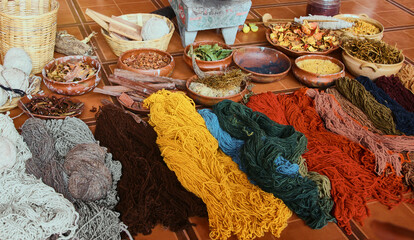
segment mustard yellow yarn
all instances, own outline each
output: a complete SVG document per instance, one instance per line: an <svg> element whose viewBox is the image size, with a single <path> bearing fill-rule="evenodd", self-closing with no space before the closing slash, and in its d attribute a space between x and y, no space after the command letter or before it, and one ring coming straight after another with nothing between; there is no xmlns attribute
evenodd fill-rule
<svg viewBox="0 0 414 240"><path fill-rule="evenodd" d="M177 176L183 186L201 198L207 206L211 239L228 239L233 233L241 240L263 236L265 232L271 232L274 236L279 237L281 232L287 225L287 220L293 214L281 200L251 184L244 173L240 171L236 163L219 149L217 141L209 132L202 117L196 111L194 102L184 94L161 90L151 96L144 101L144 105L150 108L150 118L149 122L154 128L158 135L157 142L167 165Z"/></svg>

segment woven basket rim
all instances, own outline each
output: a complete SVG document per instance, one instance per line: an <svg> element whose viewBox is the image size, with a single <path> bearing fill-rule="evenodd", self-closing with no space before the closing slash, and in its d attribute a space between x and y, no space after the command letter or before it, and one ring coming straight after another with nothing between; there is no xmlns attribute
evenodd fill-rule
<svg viewBox="0 0 414 240"><path fill-rule="evenodd" d="M41 18L50 15L55 14L58 10L60 6L59 2L56 0L52 0L52 2L51 6L54 7L53 9L46 13L41 14L37 15L26 15L24 16L9 14L2 11L0 11L0 16L3 16L11 18L20 19L28 19Z"/></svg>

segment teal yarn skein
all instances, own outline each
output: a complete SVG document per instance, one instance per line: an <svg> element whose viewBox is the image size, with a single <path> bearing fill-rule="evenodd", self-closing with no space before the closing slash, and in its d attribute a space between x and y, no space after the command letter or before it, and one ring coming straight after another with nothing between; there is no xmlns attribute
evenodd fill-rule
<svg viewBox="0 0 414 240"><path fill-rule="evenodd" d="M314 229L319 229L325 226L329 222L334 220L330 213L334 204L330 198L320 198L317 184L309 178L298 175L294 177L290 177L277 171L274 160L278 157L282 157L293 163L299 164L299 158L307 148L307 140L303 133L298 132L291 126L282 125L273 121L263 114L258 112L253 111L247 107L229 100L224 100L213 106L213 111L217 117L221 128L235 138L246 141L240 151L240 160L245 168L247 176L257 184L262 189L283 200L286 205L302 219L303 219L308 226Z"/></svg>

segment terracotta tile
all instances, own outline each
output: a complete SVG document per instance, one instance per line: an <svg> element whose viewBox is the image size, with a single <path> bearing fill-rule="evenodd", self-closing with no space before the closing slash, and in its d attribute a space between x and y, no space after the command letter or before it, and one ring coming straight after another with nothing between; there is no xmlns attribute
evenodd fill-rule
<svg viewBox="0 0 414 240"><path fill-rule="evenodd" d="M399 3L404 6L411 9L412 11L414 8L414 1L410 0L395 0L395 2Z"/></svg>
<svg viewBox="0 0 414 240"><path fill-rule="evenodd" d="M93 31L97 33L98 34L94 37L97 44L97 51L101 52L104 58L100 60L105 62L110 61L114 61L118 59L118 58L112 51L101 32L101 28L100 26L96 24L89 25L89 26L92 32Z"/></svg>
<svg viewBox="0 0 414 240"><path fill-rule="evenodd" d="M373 204L369 204L368 207L370 209L371 215L369 218L364 221L364 226L360 226L357 222L357 224L370 239L376 239L376 236L372 229L370 225L373 220L378 220L376 221L391 223L398 226L410 229L410 230L414 230L414 215L410 211L404 204L400 204L400 205L390 210L385 206L377 202Z"/></svg>
<svg viewBox="0 0 414 240"><path fill-rule="evenodd" d="M265 8L259 8L254 10L261 15L262 15L265 13L270 13L273 17L282 18L289 18L294 19L292 18L297 17L295 13L287 7L267 7Z"/></svg>
<svg viewBox="0 0 414 240"><path fill-rule="evenodd" d="M225 42L220 30L218 29L211 29L209 30L204 30L198 31L197 35L195 39L196 43L198 41L214 41Z"/></svg>
<svg viewBox="0 0 414 240"><path fill-rule="evenodd" d="M178 240L178 239L177 235L173 232L172 232L160 225L158 225L151 231L153 232L149 235L144 235L140 234L134 237L135 240L158 240L163 239L174 240Z"/></svg>
<svg viewBox="0 0 414 240"><path fill-rule="evenodd" d="M333 223L329 223L328 225L323 228L319 230L314 230L305 225L304 221L294 221L296 222L289 223L287 228L283 231L279 240L308 240L318 239L340 240L344 240L348 238L342 232L337 225Z"/></svg>
<svg viewBox="0 0 414 240"><path fill-rule="evenodd" d="M173 35L168 46L167 52L168 51L170 53L182 53L184 49L184 46L183 48L182 43L180 35L178 31L179 30L176 30Z"/></svg>
<svg viewBox="0 0 414 240"><path fill-rule="evenodd" d="M75 18L70 9L66 1L59 1L59 7L57 21L58 25L61 24L72 24L76 23L76 22Z"/></svg>
<svg viewBox="0 0 414 240"><path fill-rule="evenodd" d="M397 31L385 32L382 40L391 45L395 46L400 49L403 49L410 48L414 47L412 43L412 38L410 38L410 35L404 31L400 30L402 31Z"/></svg>
<svg viewBox="0 0 414 240"><path fill-rule="evenodd" d="M301 84L298 80L296 80L292 73L292 71L290 71L288 75L283 79L280 82L282 85L286 90L292 90L297 89L304 86L305 85Z"/></svg>
<svg viewBox="0 0 414 240"><path fill-rule="evenodd" d="M293 2L291 3L296 2L304 2L307 0L277 0L281 3L290 3Z"/></svg>
<svg viewBox="0 0 414 240"><path fill-rule="evenodd" d="M412 214L414 214L414 204L404 203L405 206L409 209Z"/></svg>
<svg viewBox="0 0 414 240"><path fill-rule="evenodd" d="M302 5L297 5L287 7L293 12L294 12L295 16L298 17L302 16L306 16L306 6L308 5L304 4Z"/></svg>
<svg viewBox="0 0 414 240"><path fill-rule="evenodd" d="M410 38L414 38L414 29L410 29L408 30L404 30L404 32L408 34ZM414 48L414 45L413 46Z"/></svg>
<svg viewBox="0 0 414 240"><path fill-rule="evenodd" d="M402 10L395 10L397 11L392 11L382 12L380 15L380 17L389 22L395 26L402 26L413 25L414 23L414 16L410 15L410 14L405 12Z"/></svg>
<svg viewBox="0 0 414 240"><path fill-rule="evenodd" d="M117 16L122 15L122 13L115 3L111 5L101 6L94 6L81 8L82 13L87 22L89 22L93 21L90 17L85 14L86 9L88 8L97 12L103 14L107 16L111 16L113 15Z"/></svg>
<svg viewBox="0 0 414 240"><path fill-rule="evenodd" d="M168 0L158 0L158 2L159 2L164 6L170 6L170 4Z"/></svg>
<svg viewBox="0 0 414 240"><path fill-rule="evenodd" d="M93 1L87 0L77 0L77 3L78 1L80 7L83 8L87 7L102 6L112 5L115 4L114 0L97 0Z"/></svg>
<svg viewBox="0 0 414 240"><path fill-rule="evenodd" d="M406 58L408 58L412 61L414 61L414 48L408 48L410 49L405 49L403 50L403 54L404 54Z"/></svg>
<svg viewBox="0 0 414 240"><path fill-rule="evenodd" d="M113 0L116 4L127 3L135 3L144 2L148 2L148 0ZM168 0L167 1L168 3Z"/></svg>
<svg viewBox="0 0 414 240"><path fill-rule="evenodd" d="M270 91L275 92L284 91L286 88L279 82L281 81L276 81L278 82L268 83L267 84L252 82L252 83L254 86L252 90L255 93L261 93Z"/></svg>
<svg viewBox="0 0 414 240"><path fill-rule="evenodd" d="M378 0L374 1L370 0L358 0L358 3L367 8L371 9L372 12L380 13L381 12L394 10L398 10L398 7L384 0Z"/></svg>
<svg viewBox="0 0 414 240"><path fill-rule="evenodd" d="M66 32L76 37L77 39L82 40L84 37L81 32L81 31L78 26L74 27L58 27L57 31L63 31L63 30L68 31Z"/></svg>
<svg viewBox="0 0 414 240"><path fill-rule="evenodd" d="M195 224L197 224L196 225L192 227L198 239L199 240L206 240L210 239L209 236L209 226L208 219L206 218L195 217L191 217L189 221Z"/></svg>
<svg viewBox="0 0 414 240"><path fill-rule="evenodd" d="M270 5L280 3L280 1L278 0L252 0L252 6L254 7L260 5Z"/></svg>
<svg viewBox="0 0 414 240"><path fill-rule="evenodd" d="M374 13L369 16L370 17L380 22L384 27L386 29L390 27L391 27L395 26L390 22L381 17L381 14Z"/></svg>
<svg viewBox="0 0 414 240"><path fill-rule="evenodd" d="M288 219L288 223L296 221L301 220L294 212L291 217Z"/></svg>
<svg viewBox="0 0 414 240"><path fill-rule="evenodd" d="M186 64L182 56L177 56L179 57L174 57L175 62L176 60L176 65L172 75L171 77L174 78L179 79L183 79L185 80L189 78L195 74L191 68Z"/></svg>
<svg viewBox="0 0 414 240"><path fill-rule="evenodd" d="M265 33L266 33L267 28L262 25L256 25L260 28L259 29L257 32L253 32L251 31L247 33L241 32L243 31L239 31L236 36L236 40L235 43L238 44L253 44L267 42Z"/></svg>
<svg viewBox="0 0 414 240"><path fill-rule="evenodd" d="M342 2L341 5L340 9L340 13L355 14L366 14L369 16L373 13L373 12L374 11L369 8L365 7L362 5L357 2L359 1L349 1L345 2Z"/></svg>
<svg viewBox="0 0 414 240"><path fill-rule="evenodd" d="M157 10L157 7L151 2L137 2L135 3L123 3L117 4L123 15L124 14L143 13L149 13L155 10Z"/></svg>

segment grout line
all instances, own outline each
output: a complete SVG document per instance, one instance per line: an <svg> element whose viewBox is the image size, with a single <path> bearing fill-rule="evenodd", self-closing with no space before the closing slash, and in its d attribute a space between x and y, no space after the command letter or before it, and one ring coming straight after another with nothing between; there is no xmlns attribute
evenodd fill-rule
<svg viewBox="0 0 414 240"><path fill-rule="evenodd" d="M153 3L157 10L161 8L163 8L163 4L161 4L156 0L151 0L152 4Z"/></svg>
<svg viewBox="0 0 414 240"><path fill-rule="evenodd" d="M408 13L409 13L409 14L414 16L414 11L413 11L410 9L404 6L404 5L393 0L385 0L388 2L399 8Z"/></svg>
<svg viewBox="0 0 414 240"><path fill-rule="evenodd" d="M397 31L401 30L414 29L414 25L409 25L405 26L401 26L393 27L389 27L384 29L384 32Z"/></svg>

